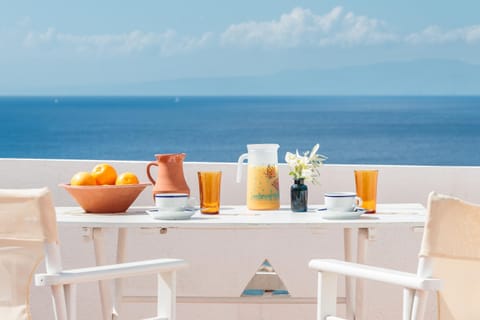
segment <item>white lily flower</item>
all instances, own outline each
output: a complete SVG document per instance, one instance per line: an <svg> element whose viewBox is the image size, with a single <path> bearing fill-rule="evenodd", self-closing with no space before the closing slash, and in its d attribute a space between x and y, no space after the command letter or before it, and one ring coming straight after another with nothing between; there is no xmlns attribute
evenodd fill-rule
<svg viewBox="0 0 480 320"><path fill-rule="evenodd" d="M297 158L295 155L289 152L287 152L285 156L285 161L289 164L295 162Z"/></svg>
<svg viewBox="0 0 480 320"><path fill-rule="evenodd" d="M311 180L314 173L313 172L311 169L305 169L302 171L302 175L303 175L305 180Z"/></svg>
<svg viewBox="0 0 480 320"><path fill-rule="evenodd" d="M305 165L309 165L310 163L310 157L309 157L305 155L305 156L302 157L302 161Z"/></svg>
<svg viewBox="0 0 480 320"><path fill-rule="evenodd" d="M312 149L311 153L310 154L310 159L314 159L319 148L319 144L317 143Z"/></svg>
<svg viewBox="0 0 480 320"><path fill-rule="evenodd" d="M312 151L307 151L300 155L297 149L294 155L288 151L285 155L285 161L289 166L291 170L289 174L295 179L304 179L308 181L312 181L312 183L316 183L319 176L319 168L327 157L317 154L319 147L319 143L313 146Z"/></svg>

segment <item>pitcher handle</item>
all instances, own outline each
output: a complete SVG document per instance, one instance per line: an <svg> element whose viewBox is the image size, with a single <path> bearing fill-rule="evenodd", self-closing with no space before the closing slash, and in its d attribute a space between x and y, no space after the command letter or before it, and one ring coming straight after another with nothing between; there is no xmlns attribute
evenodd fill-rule
<svg viewBox="0 0 480 320"><path fill-rule="evenodd" d="M237 167L237 173L236 182L239 183L241 182L242 172L243 163L248 157L248 153L244 153L239 157Z"/></svg>
<svg viewBox="0 0 480 320"><path fill-rule="evenodd" d="M154 162L150 162L147 166L146 168L146 172L147 176L154 186L156 183L156 182L152 177L150 173L150 170L151 166L157 166L158 168L158 163Z"/></svg>

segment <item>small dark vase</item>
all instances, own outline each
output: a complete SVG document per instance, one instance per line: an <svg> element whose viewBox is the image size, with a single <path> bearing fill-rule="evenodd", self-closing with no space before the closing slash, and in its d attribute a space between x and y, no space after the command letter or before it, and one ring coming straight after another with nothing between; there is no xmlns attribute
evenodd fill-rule
<svg viewBox="0 0 480 320"><path fill-rule="evenodd" d="M291 191L291 210L294 212L306 212L307 210L308 196L308 188L304 183L304 179L295 179L293 184L290 189Z"/></svg>

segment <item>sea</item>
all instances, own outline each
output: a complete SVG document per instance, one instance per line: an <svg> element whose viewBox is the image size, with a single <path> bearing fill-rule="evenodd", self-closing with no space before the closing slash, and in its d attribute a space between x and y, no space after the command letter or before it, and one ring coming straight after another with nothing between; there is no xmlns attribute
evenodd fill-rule
<svg viewBox="0 0 480 320"><path fill-rule="evenodd" d="M85 159L112 160L152 160L157 153L186 153L186 161L235 162L246 150L246 144L279 143L279 162L283 162L286 151L303 153L319 143L319 153L328 157L326 163L337 164L447 165L458 166L480 166L480 96L157 96L2 96L0 100L0 158Z"/></svg>

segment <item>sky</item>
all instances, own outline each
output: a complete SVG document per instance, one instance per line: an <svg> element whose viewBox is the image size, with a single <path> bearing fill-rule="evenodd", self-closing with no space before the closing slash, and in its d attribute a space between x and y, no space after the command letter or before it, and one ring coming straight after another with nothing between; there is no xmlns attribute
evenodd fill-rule
<svg viewBox="0 0 480 320"><path fill-rule="evenodd" d="M448 1L412 0L290 1L286 0L264 1L219 1L150 0L132 1L92 0L74 1L0 1L0 94L10 93L53 92L59 88L92 88L103 85L134 84L176 79L229 77L269 75L284 71L371 65L388 62L437 59L453 60L471 64L480 64L480 2L473 0Z"/></svg>

